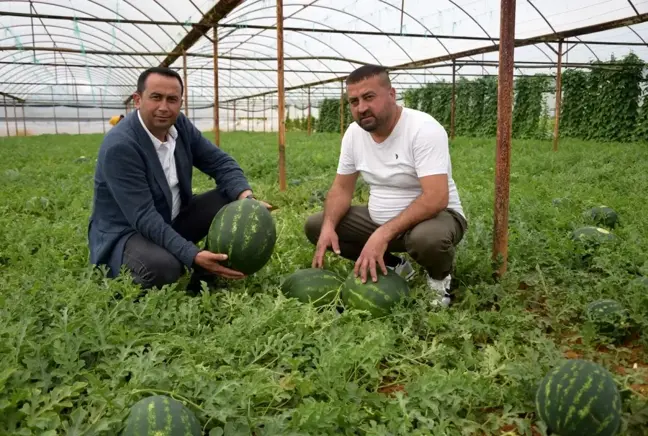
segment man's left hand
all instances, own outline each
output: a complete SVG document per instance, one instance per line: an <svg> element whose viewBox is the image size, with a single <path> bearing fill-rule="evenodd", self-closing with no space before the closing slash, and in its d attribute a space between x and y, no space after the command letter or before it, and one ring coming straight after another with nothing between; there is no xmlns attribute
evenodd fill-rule
<svg viewBox="0 0 648 436"><path fill-rule="evenodd" d="M263 205L269 210L272 211L276 209L275 207L264 201L254 198L257 202L258 201ZM239 200L243 199L252 194L252 192L248 190L249 191L245 191L238 196L238 200Z"/></svg>
<svg viewBox="0 0 648 436"><path fill-rule="evenodd" d="M384 260L384 255L387 249L389 241L385 234L379 228L372 234L364 246L362 251L355 264L354 271L356 278L359 274L364 284L367 280L367 270L368 270L373 281L377 282L378 278L376 264L380 265L380 269L385 276L387 273L387 269Z"/></svg>

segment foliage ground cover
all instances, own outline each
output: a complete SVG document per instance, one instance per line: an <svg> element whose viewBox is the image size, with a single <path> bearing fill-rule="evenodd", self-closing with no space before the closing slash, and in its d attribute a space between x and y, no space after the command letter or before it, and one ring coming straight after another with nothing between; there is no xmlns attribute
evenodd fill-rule
<svg viewBox="0 0 648 436"><path fill-rule="evenodd" d="M459 138L451 144L454 173L471 227L458 250L455 305L450 311L434 312L425 293L421 274L414 283L412 300L384 318L368 319L362 313L327 307L318 309L280 295L282 278L297 269L309 267L313 251L302 231L306 216L318 210L336 169L340 134L287 134L288 191L278 191L276 136L241 132L222 134L223 147L241 163L259 196L276 205L277 247L269 264L255 275L226 289L191 297L183 291L183 283L143 295L126 277L110 281L88 266L86 238L94 165L101 135L10 138L0 140L0 398L0 435L114 435L119 431L132 404L147 395L166 394L187 402L208 435L404 434L461 435L546 435L546 428L534 411L534 393L542 377L563 358L582 358L599 362L613 373L624 398L623 435L642 435L648 423L648 358L646 332L648 324L648 278L648 216L645 144L610 144L565 140L556 154L548 141L515 140L512 155L509 272L500 282L492 279L490 262L495 139ZM601 247L584 262L569 234L585 224L584 212L602 203L615 209L619 216L615 242ZM634 329L622 343L608 344L585 323L585 310L590 301L612 297L627 307ZM352 263L329 256L326 267L344 277L352 270ZM194 175L197 192L213 186L203 174ZM361 185L354 201L365 202L369 193Z"/></svg>

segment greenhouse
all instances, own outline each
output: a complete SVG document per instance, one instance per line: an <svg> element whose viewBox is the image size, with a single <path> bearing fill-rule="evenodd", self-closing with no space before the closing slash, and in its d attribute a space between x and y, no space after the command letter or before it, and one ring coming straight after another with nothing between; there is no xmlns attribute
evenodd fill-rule
<svg viewBox="0 0 648 436"><path fill-rule="evenodd" d="M646 217L648 117L648 0L225 0L8 0L0 2L0 197L0 435L298 435L645 435L648 424L648 225ZM409 129L370 131L359 109L354 71L371 65L385 68L395 97L390 107L435 126L435 140L404 139ZM167 68L181 78L180 117L161 137L154 134L137 84L141 74L153 67ZM128 228L159 243L183 273L153 290L128 273ZM376 274L382 261L391 271L412 268L405 281L386 273L376 284L358 282L354 270L376 249ZM231 273L200 281L198 253L219 253L229 254L217 263L250 273L234 281ZM94 263L96 246L120 239L125 270ZM439 162L420 163L416 145L424 142L451 172L431 189ZM381 210L409 195L413 207L380 223ZM132 143L160 161L159 172L126 147ZM353 186L340 180L356 146ZM437 269L445 275L444 304L437 297ZM155 254L151 250L138 261L146 271ZM175 147L174 157L160 155L159 144ZM404 173L421 186L404 188ZM202 221L183 221L188 214L209 216ZM336 201L344 214L332 225Z"/></svg>

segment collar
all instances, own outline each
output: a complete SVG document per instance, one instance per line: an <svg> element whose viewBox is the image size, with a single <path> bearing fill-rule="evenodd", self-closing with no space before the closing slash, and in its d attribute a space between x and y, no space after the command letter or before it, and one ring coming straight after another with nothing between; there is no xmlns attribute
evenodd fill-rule
<svg viewBox="0 0 648 436"><path fill-rule="evenodd" d="M152 141L154 146L157 151L164 142L161 141L150 132L146 126L143 121L139 110L137 110L138 118L142 126ZM177 139L178 135L177 129L172 125L167 134L169 136L175 141ZM169 140L165 141L166 142Z"/></svg>

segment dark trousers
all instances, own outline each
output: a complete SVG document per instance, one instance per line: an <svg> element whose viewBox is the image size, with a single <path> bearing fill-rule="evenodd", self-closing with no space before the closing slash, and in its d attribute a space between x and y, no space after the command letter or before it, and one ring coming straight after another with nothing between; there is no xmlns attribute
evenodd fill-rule
<svg viewBox="0 0 648 436"><path fill-rule="evenodd" d="M184 273L184 266L178 259L165 249L137 233L127 240L123 257L123 262L130 271L135 283L139 284L144 288L161 287L166 284L175 283ZM220 209L227 204L227 200L215 189L193 197L189 205L181 211L173 222L172 226L182 237L196 244L206 237L213 218ZM205 275L204 271L197 267L195 275Z"/></svg>
<svg viewBox="0 0 648 436"><path fill-rule="evenodd" d="M441 280L451 273L455 256L455 247L462 240L467 228L467 222L461 215L451 209L447 209L442 211L434 217L418 224L390 242L387 249L387 253L398 252L406 252L427 271L431 278ZM342 257L355 261L360 255L365 244L371 235L380 226L371 220L367 206L351 206L336 228L341 253ZM305 225L305 233L311 243L316 244L318 240L323 220L323 211L309 217Z"/></svg>

